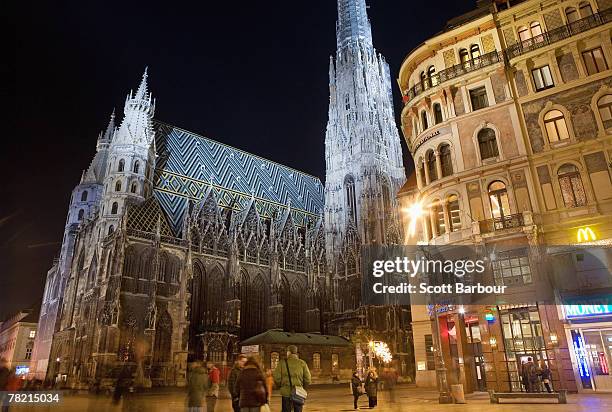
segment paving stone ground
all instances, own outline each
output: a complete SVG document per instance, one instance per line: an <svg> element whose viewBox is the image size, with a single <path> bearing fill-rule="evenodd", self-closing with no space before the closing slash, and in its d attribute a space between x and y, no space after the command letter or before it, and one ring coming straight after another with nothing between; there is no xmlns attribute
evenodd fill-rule
<svg viewBox="0 0 612 412"><path fill-rule="evenodd" d="M390 393L385 391L379 392L379 405L373 410L380 412L418 412L441 411L464 412L527 412L531 411L538 412L581 412L612 411L612 393L580 394L568 395L568 404L564 405L539 403L533 404L491 404L486 394L469 395L466 404L440 405L437 401L437 392L401 386L395 392L395 403L390 397ZM123 402L119 405L112 405L109 397L103 396L98 397L84 394L74 395L64 395L60 404L51 406L29 405L11 406L9 411L74 411L97 412L131 411L162 412L186 411L185 393L179 390L162 392L160 391L134 396L130 402ZM352 397L348 391L348 386L343 385L335 387L312 387L309 391L309 398L304 408L304 412L333 412L352 411ZM214 412L231 412L230 399L220 399ZM272 399L271 406L272 412L280 412L280 397L275 394ZM362 410L367 410L367 398L363 395L359 404Z"/></svg>

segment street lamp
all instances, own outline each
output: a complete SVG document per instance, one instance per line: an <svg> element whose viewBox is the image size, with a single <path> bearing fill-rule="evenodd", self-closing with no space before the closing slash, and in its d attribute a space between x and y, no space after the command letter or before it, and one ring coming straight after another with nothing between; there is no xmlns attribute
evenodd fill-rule
<svg viewBox="0 0 612 412"><path fill-rule="evenodd" d="M436 372L439 391L439 403L444 404L453 403L452 397L450 394L449 386L446 373L447 371L442 353L441 337L439 324L438 309L445 305L435 304L433 306L433 315L435 327L435 333L437 350L436 351Z"/></svg>

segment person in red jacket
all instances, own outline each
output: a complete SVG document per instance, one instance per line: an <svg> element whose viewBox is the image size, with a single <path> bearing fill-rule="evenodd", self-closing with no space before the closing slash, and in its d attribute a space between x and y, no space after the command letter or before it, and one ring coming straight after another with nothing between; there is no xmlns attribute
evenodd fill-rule
<svg viewBox="0 0 612 412"><path fill-rule="evenodd" d="M207 412L214 412L217 400L219 395L220 377L220 370L216 367L212 361L208 361L207 365L209 376L209 386L206 398L207 404Z"/></svg>

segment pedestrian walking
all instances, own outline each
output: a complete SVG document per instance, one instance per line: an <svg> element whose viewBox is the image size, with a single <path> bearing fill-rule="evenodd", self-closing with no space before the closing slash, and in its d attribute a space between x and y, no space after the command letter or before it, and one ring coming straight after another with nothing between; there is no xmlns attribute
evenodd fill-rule
<svg viewBox="0 0 612 412"><path fill-rule="evenodd" d="M365 380L365 390L368 398L369 408L373 408L377 406L378 377L375 370L371 369L368 374Z"/></svg>
<svg viewBox="0 0 612 412"><path fill-rule="evenodd" d="M274 382L279 387L282 398L282 412L291 412L292 408L294 412L302 412L303 406L306 399L306 393L304 388L308 386L311 382L311 375L306 363L298 357L298 351L296 345L290 345L287 349L287 357L284 362L279 362L273 373Z"/></svg>
<svg viewBox="0 0 612 412"><path fill-rule="evenodd" d="M540 375L542 382L548 393L552 393L552 390L550 385L552 377L552 375L551 371L548 366L545 362L542 362L541 371L540 370Z"/></svg>
<svg viewBox="0 0 612 412"><path fill-rule="evenodd" d="M200 362L194 361L189 366L187 380L188 400L188 412L204 412L203 406L204 398L207 389L209 385L208 374L207 370L203 367Z"/></svg>
<svg viewBox="0 0 612 412"><path fill-rule="evenodd" d="M262 407L268 404L268 392L264 375L257 361L251 356L246 362L243 369L240 372L235 384L239 397L240 412L260 412Z"/></svg>
<svg viewBox="0 0 612 412"><path fill-rule="evenodd" d="M232 407L234 412L240 412L239 399L239 394L237 391L236 383L237 379L247 360L247 356L240 354L237 359L229 374L227 385L229 391L231 396L232 403Z"/></svg>
<svg viewBox="0 0 612 412"><path fill-rule="evenodd" d="M358 405L358 401L359 397L363 394L363 383L358 374L357 371L354 371L351 380L351 387L354 400L354 408L355 410L359 409Z"/></svg>
<svg viewBox="0 0 612 412"><path fill-rule="evenodd" d="M220 379L220 370L216 367L212 361L208 361L207 364L209 383L206 398L207 412L214 412L219 395Z"/></svg>
<svg viewBox="0 0 612 412"><path fill-rule="evenodd" d="M382 377L384 384L384 389L389 392L389 400L392 404L396 402L395 395L395 387L397 383L398 378L398 374L394 368L384 368L383 371Z"/></svg>
<svg viewBox="0 0 612 412"><path fill-rule="evenodd" d="M266 386L268 393L268 404L270 404L271 400L274 383L274 380L272 370L268 368L265 374Z"/></svg>

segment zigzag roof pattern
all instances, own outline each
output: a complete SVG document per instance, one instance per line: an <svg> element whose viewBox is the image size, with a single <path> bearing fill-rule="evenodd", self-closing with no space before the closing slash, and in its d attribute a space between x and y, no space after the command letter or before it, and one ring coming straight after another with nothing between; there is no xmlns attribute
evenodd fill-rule
<svg viewBox="0 0 612 412"><path fill-rule="evenodd" d="M253 197L260 217L274 218L290 207L296 225L304 226L316 222L324 206L324 188L319 178L310 175L230 146L162 122L155 121L155 130L157 154L154 193L176 234L181 233L183 217L190 201L196 202L202 198L208 189L212 189L220 206L243 210Z"/></svg>

